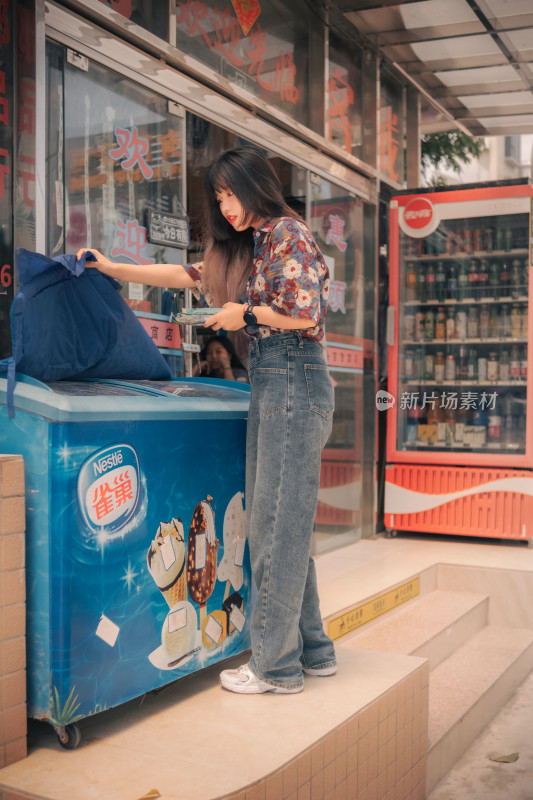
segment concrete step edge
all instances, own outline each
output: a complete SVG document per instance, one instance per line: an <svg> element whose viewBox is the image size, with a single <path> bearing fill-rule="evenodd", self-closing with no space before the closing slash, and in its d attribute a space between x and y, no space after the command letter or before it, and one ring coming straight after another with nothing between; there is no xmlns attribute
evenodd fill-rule
<svg viewBox="0 0 533 800"><path fill-rule="evenodd" d="M436 589L399 608L376 621L369 627L356 632L346 639L346 644L355 648L415 655L429 658L432 669L452 652L457 643L461 644L487 623L488 609L488 596L482 593L449 591ZM464 622L473 616L471 621Z"/></svg>
<svg viewBox="0 0 533 800"><path fill-rule="evenodd" d="M435 669L430 675L429 695L428 758L426 792L430 792L451 768L508 700L533 669L533 631L529 629L514 629L487 626Z"/></svg>

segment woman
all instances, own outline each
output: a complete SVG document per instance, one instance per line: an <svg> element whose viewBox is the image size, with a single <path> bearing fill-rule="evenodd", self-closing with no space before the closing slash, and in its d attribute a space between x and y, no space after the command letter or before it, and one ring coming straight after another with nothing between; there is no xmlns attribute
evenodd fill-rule
<svg viewBox="0 0 533 800"><path fill-rule="evenodd" d="M229 338L225 336L214 335L208 339L200 355L199 363L193 368L193 375L198 375L248 383L248 374L246 369L238 356Z"/></svg>
<svg viewBox="0 0 533 800"><path fill-rule="evenodd" d="M303 690L303 674L329 676L337 671L333 642L324 633L319 606L316 573L310 550L320 477L321 451L332 429L333 390L322 348L329 281L327 266L305 223L285 203L280 182L269 162L256 147L240 147L222 153L207 170L206 181L208 241L203 262L184 266L154 265L149 267L111 263L95 250L98 268L117 279L191 289L198 299L221 309L204 324L214 330L235 331L245 327L250 340L249 372L251 396L247 430L246 476L246 507L252 574L259 590L251 621L251 656L248 664L220 673L221 686L237 693L295 693Z"/></svg>

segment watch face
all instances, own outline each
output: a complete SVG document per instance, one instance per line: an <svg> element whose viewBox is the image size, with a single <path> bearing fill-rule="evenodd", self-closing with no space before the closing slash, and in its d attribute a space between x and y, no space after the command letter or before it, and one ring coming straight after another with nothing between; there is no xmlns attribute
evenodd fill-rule
<svg viewBox="0 0 533 800"><path fill-rule="evenodd" d="M257 325L257 320L254 313L253 308L247 308L246 312L244 313L244 317L243 317L246 324L247 325Z"/></svg>

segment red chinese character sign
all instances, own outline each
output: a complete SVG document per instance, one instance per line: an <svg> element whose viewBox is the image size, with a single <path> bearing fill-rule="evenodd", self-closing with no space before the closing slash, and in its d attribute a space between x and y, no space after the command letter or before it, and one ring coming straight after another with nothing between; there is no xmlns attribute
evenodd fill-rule
<svg viewBox="0 0 533 800"><path fill-rule="evenodd" d="M264 29L258 22L269 0L265 0L260 4L255 0L234 0L225 4L208 0L176 0L176 21L177 45L230 79L266 98L271 103L282 102L291 114L295 115L294 106L299 106L301 114L306 114L301 99L305 66L308 57L306 46L296 49L295 41L291 41L291 33L301 22L296 15L294 9L286 8L283 12L288 20L286 25L279 9L268 17L276 19L276 28ZM277 35L277 27L283 27L283 36Z"/></svg>
<svg viewBox="0 0 533 800"><path fill-rule="evenodd" d="M246 36L258 18L261 12L261 8L257 0L231 0L234 10L244 35Z"/></svg>

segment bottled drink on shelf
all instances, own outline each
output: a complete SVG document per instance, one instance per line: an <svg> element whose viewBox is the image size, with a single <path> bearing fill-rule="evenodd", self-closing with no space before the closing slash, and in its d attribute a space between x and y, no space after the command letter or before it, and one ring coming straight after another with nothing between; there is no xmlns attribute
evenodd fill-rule
<svg viewBox="0 0 533 800"><path fill-rule="evenodd" d="M499 274L499 267L497 261L492 261L489 265L489 297L496 299L500 297Z"/></svg>
<svg viewBox="0 0 533 800"><path fill-rule="evenodd" d="M433 264L430 262L425 270L426 296L426 301L431 301L436 299L436 289L435 272Z"/></svg>
<svg viewBox="0 0 533 800"><path fill-rule="evenodd" d="M432 341L435 337L435 315L432 310L428 310L425 314L424 321L424 337L426 341Z"/></svg>
<svg viewBox="0 0 533 800"><path fill-rule="evenodd" d="M489 337L494 338L498 337L500 334L500 324L498 310L496 306L492 306L490 310L489 317Z"/></svg>
<svg viewBox="0 0 533 800"><path fill-rule="evenodd" d="M522 272L521 263L518 259L514 259L512 262L510 274L510 278L511 296L515 299L519 298L523 293L522 284Z"/></svg>
<svg viewBox="0 0 533 800"><path fill-rule="evenodd" d="M487 364L487 381L492 382L497 381L499 372L497 356L496 352L490 352Z"/></svg>
<svg viewBox="0 0 533 800"><path fill-rule="evenodd" d="M447 295L448 299L452 300L456 300L458 296L458 289L457 268L454 262L451 262L448 267L447 288Z"/></svg>
<svg viewBox="0 0 533 800"><path fill-rule="evenodd" d="M445 429L445 439L447 446L453 446L456 442L456 412L453 408L445 409L444 415Z"/></svg>
<svg viewBox="0 0 533 800"><path fill-rule="evenodd" d="M442 351L438 351L435 358L434 371L434 376L436 381L440 382L444 381L445 373L445 361L444 354Z"/></svg>
<svg viewBox="0 0 533 800"><path fill-rule="evenodd" d="M509 338L511 335L511 319L509 307L506 303L501 307L500 314L500 338Z"/></svg>
<svg viewBox="0 0 533 800"><path fill-rule="evenodd" d="M482 305L480 310L479 321L479 334L480 338L488 338L490 329L490 313L487 305Z"/></svg>
<svg viewBox="0 0 533 800"><path fill-rule="evenodd" d="M410 302L417 300L417 277L414 262L408 262L406 268L405 282L406 290L406 300Z"/></svg>
<svg viewBox="0 0 533 800"><path fill-rule="evenodd" d="M527 355L528 357L527 349L527 345L524 345L521 351L521 357L520 355L521 360L520 365L520 380L525 382L527 379L528 370Z"/></svg>
<svg viewBox="0 0 533 800"><path fill-rule="evenodd" d="M481 299L486 298L490 296L489 287L489 265L487 259L481 259L478 270L478 297Z"/></svg>
<svg viewBox="0 0 533 800"><path fill-rule="evenodd" d="M446 298L446 286L447 278L443 263L442 261L438 261L435 277L436 298L438 302L443 302Z"/></svg>
<svg viewBox="0 0 533 800"><path fill-rule="evenodd" d="M456 440L459 443L467 443L465 439L466 428L470 421L471 415L471 411L467 408L461 407L457 410L456 417L456 422L455 426Z"/></svg>
<svg viewBox="0 0 533 800"><path fill-rule="evenodd" d="M511 336L514 338L520 338L522 333L522 316L521 309L518 303L513 303L511 309L510 318Z"/></svg>
<svg viewBox="0 0 533 800"><path fill-rule="evenodd" d="M456 376L458 380L468 380L468 357L467 348L464 346L460 346L458 356L456 370Z"/></svg>
<svg viewBox="0 0 533 800"><path fill-rule="evenodd" d="M512 407L513 403L511 395L507 394L502 398L501 405L501 436L502 444L508 445L512 443L513 437L513 412Z"/></svg>
<svg viewBox="0 0 533 800"><path fill-rule="evenodd" d="M424 380L435 380L435 356L431 354L426 354L424 357Z"/></svg>
<svg viewBox="0 0 533 800"><path fill-rule="evenodd" d="M478 275L479 263L478 259L471 259L470 261L468 275L468 285L467 296L472 299L478 299Z"/></svg>
<svg viewBox="0 0 533 800"><path fill-rule="evenodd" d="M446 337L446 315L445 311L443 307L438 307L435 324L435 339L444 340Z"/></svg>
<svg viewBox="0 0 533 800"><path fill-rule="evenodd" d="M473 248L474 252L479 252L483 251L484 243L483 230L480 228L475 228L473 232Z"/></svg>
<svg viewBox="0 0 533 800"><path fill-rule="evenodd" d="M420 342L424 340L424 325L425 317L424 312L419 310L415 315L415 340Z"/></svg>
<svg viewBox="0 0 533 800"><path fill-rule="evenodd" d="M461 340L465 340L467 336L467 312L464 310L458 310L456 314L456 338Z"/></svg>
<svg viewBox="0 0 533 800"><path fill-rule="evenodd" d="M466 268L464 262L460 262L458 270L457 279L457 299L461 301L465 300L468 295L469 279L469 275Z"/></svg>
<svg viewBox="0 0 533 800"><path fill-rule="evenodd" d="M468 358L467 367L467 376L468 380L476 381L478 377L478 369L476 351L475 349L470 349Z"/></svg>
<svg viewBox="0 0 533 800"><path fill-rule="evenodd" d="M474 305L469 308L467 320L467 338L472 339L479 338L479 312L477 307Z"/></svg>
<svg viewBox="0 0 533 800"><path fill-rule="evenodd" d="M472 244L473 238L472 231L469 227L465 227L463 234L463 252L469 255L472 251Z"/></svg>
<svg viewBox="0 0 533 800"><path fill-rule="evenodd" d="M478 448L483 446L486 442L487 426L487 415L485 410L474 408L472 411L472 425L474 429L473 434L473 446Z"/></svg>
<svg viewBox="0 0 533 800"><path fill-rule="evenodd" d="M496 230L495 241L495 247L496 251L504 251L504 237L503 228L498 226Z"/></svg>
<svg viewBox="0 0 533 800"><path fill-rule="evenodd" d="M452 306L447 309L446 328L446 339L451 339L455 338L456 334L456 309Z"/></svg>
<svg viewBox="0 0 533 800"><path fill-rule="evenodd" d="M493 228L489 226L485 229L484 238L484 247L486 252L492 252L494 244L494 232Z"/></svg>
<svg viewBox="0 0 533 800"><path fill-rule="evenodd" d="M414 340L415 336L415 317L414 313L410 312L406 312L404 318L404 338L407 340Z"/></svg>
<svg viewBox="0 0 533 800"><path fill-rule="evenodd" d="M502 263L500 270L499 282L500 286L500 297L505 298L510 297L511 293L511 274L509 264L506 258Z"/></svg>
<svg viewBox="0 0 533 800"><path fill-rule="evenodd" d="M499 372L498 377L500 381L508 382L510 379L510 362L509 353L507 350L503 350L500 354L499 365Z"/></svg>
<svg viewBox="0 0 533 800"><path fill-rule="evenodd" d="M454 353L450 353L446 356L445 369L445 381L456 381L456 361Z"/></svg>
<svg viewBox="0 0 533 800"><path fill-rule="evenodd" d="M513 231L511 227L507 227L504 231L504 251L511 251L513 247Z"/></svg>
<svg viewBox="0 0 533 800"><path fill-rule="evenodd" d="M521 337L527 340L528 334L528 306L524 305L521 310Z"/></svg>
<svg viewBox="0 0 533 800"><path fill-rule="evenodd" d="M482 382L486 382L488 380L487 373L487 358L484 356L479 356L477 363L478 381Z"/></svg>
<svg viewBox="0 0 533 800"><path fill-rule="evenodd" d="M496 414L490 414L488 417L488 427L487 434L489 442L494 443L500 443L501 435L501 417Z"/></svg>
<svg viewBox="0 0 533 800"><path fill-rule="evenodd" d="M513 381L520 381L520 365L521 363L519 349L517 344L513 344L511 349L510 362L510 379Z"/></svg>
<svg viewBox="0 0 533 800"><path fill-rule="evenodd" d="M453 255L455 252L455 235L452 231L448 230L446 233L446 255Z"/></svg>
<svg viewBox="0 0 533 800"><path fill-rule="evenodd" d="M421 264L418 269L416 277L416 299L420 302L426 302L426 286L425 273L424 266Z"/></svg>

